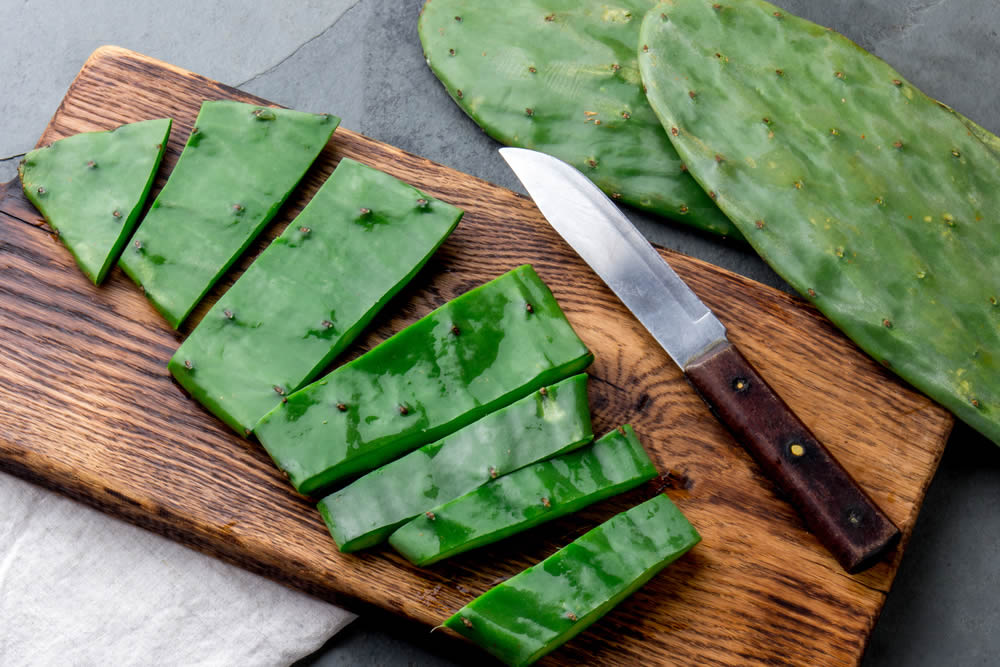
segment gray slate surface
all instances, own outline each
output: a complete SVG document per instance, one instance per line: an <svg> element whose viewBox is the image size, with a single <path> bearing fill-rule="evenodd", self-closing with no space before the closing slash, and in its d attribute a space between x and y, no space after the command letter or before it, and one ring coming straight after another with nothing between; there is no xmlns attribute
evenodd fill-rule
<svg viewBox="0 0 1000 667"><path fill-rule="evenodd" d="M85 4L53 1L7 3L0 26L0 55L4 64L4 95L0 100L0 182L15 178L17 158L3 159L31 148L84 60L99 44L118 44L185 67L294 108L340 115L344 126L517 191L522 189L496 153L496 146L454 105L424 63L415 25L422 0L332 0L291 3L184 0L155 7L122 0L96 0ZM960 424L951 438L896 581L863 662L866 667L889 665L988 665L1000 663L1000 523L1000 449ZM994 0L782 0L783 8L839 30L891 63L918 87L1000 134L1000 95L996 83L1000 68L1000 5ZM454 665L482 661L481 656L433 642L424 629L398 627L398 622L369 616L303 664L325 665ZM789 288L750 251L630 211L629 215L653 241L725 267L781 289Z"/></svg>

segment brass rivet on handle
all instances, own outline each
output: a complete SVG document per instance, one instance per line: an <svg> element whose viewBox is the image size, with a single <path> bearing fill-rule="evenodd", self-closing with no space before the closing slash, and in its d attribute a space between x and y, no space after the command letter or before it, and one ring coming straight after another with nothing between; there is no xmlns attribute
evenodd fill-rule
<svg viewBox="0 0 1000 667"><path fill-rule="evenodd" d="M805 453L805 449L802 444L797 443L793 443L789 446L789 450L792 455L796 457L802 457Z"/></svg>
<svg viewBox="0 0 1000 667"><path fill-rule="evenodd" d="M732 384L733 390L740 393L746 392L750 386L750 382L747 378L741 377L737 377L733 379Z"/></svg>

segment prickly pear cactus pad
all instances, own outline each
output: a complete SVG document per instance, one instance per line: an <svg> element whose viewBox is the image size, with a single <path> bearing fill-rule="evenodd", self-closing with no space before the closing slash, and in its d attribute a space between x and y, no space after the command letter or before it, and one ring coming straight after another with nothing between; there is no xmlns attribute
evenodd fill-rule
<svg viewBox="0 0 1000 667"><path fill-rule="evenodd" d="M653 9L644 18L639 45L640 67L651 103L695 178L709 191L764 259L863 349L997 443L1000 439L1000 161L957 116L920 92L891 67L835 32L798 18L761 0L672 0Z"/></svg>
<svg viewBox="0 0 1000 667"><path fill-rule="evenodd" d="M80 268L93 283L101 284L135 226L161 160L172 123L171 119L165 118L128 124L110 131L77 134L28 153L18 168L24 194L35 206L74 256Z"/></svg>
<svg viewBox="0 0 1000 667"><path fill-rule="evenodd" d="M253 430L264 447L300 493L312 494L343 478L374 469L414 449L441 438L537 390L583 370L593 361L593 355L578 337L547 286L530 265L523 265L446 303L361 356L287 397L260 420Z"/></svg>
<svg viewBox="0 0 1000 667"><path fill-rule="evenodd" d="M531 664L583 631L665 568L700 542L700 534L666 495L661 494L611 518L578 538L541 562L528 568L477 597L442 624L473 641L508 665L519 667Z"/></svg>
<svg viewBox="0 0 1000 667"><path fill-rule="evenodd" d="M531 394L514 403L489 414L439 441L428 444L364 476L320 501L318 508L341 552L352 552L383 542L399 526L418 515L530 464L576 449L593 439L587 391L587 375L580 374Z"/></svg>
<svg viewBox="0 0 1000 667"><path fill-rule="evenodd" d="M210 101L203 103L191 135L171 175L120 259L120 265L135 282L142 286L149 300L176 329L221 275L265 227L330 138L340 119L327 114L314 114L227 101Z"/></svg>
<svg viewBox="0 0 1000 667"><path fill-rule="evenodd" d="M739 233L688 174L643 95L636 60L636 46L641 17L655 2L651 0L616 0L610 3L591 0L529 0L497 4L478 0L435 0L424 5L418 28L428 64L460 107L491 136L504 144L544 151L575 165L613 198L718 234L739 237Z"/></svg>
<svg viewBox="0 0 1000 667"><path fill-rule="evenodd" d="M305 208L222 297L188 337L167 365L173 375L188 392L240 434L248 434L260 417L318 373L353 340L381 308L413 277L456 226L463 211L425 194L386 174L345 157Z"/></svg>
<svg viewBox="0 0 1000 667"><path fill-rule="evenodd" d="M975 122L958 113L946 105L938 103L944 108L959 117L971 132L975 136L1000 158L1000 137L998 137Z"/></svg>

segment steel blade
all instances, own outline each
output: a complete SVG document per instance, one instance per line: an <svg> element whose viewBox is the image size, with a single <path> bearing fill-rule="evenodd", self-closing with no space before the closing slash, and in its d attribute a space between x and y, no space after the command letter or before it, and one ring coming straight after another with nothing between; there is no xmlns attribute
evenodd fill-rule
<svg viewBox="0 0 1000 667"><path fill-rule="evenodd" d="M551 225L604 281L648 330L674 361L683 369L694 358L725 339L725 329L723 325L606 195L583 174L570 165L549 155L525 149L504 148L499 151L523 184L539 209Z"/></svg>

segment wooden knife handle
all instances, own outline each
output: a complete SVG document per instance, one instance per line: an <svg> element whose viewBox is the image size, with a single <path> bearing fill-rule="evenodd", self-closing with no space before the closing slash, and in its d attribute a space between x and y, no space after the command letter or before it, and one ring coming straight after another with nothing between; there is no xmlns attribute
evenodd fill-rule
<svg viewBox="0 0 1000 667"><path fill-rule="evenodd" d="M735 346L728 342L688 364L684 372L716 414L753 456L769 478L780 486L803 517L811 530L849 573L859 572L876 563L899 539L900 531L755 370Z"/></svg>

